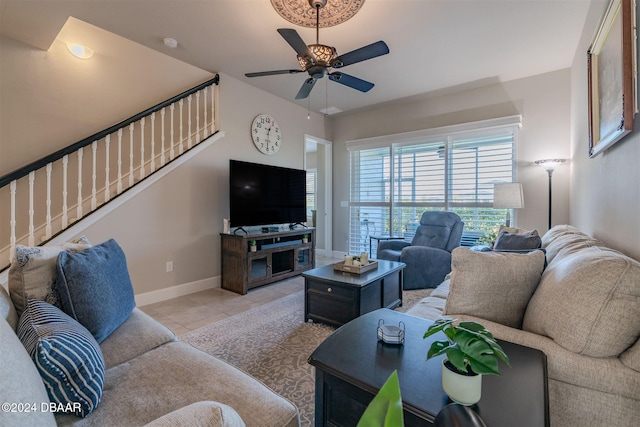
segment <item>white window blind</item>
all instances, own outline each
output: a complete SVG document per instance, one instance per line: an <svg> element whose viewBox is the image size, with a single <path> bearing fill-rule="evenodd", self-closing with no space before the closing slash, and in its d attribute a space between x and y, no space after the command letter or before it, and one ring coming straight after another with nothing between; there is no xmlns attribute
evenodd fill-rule
<svg viewBox="0 0 640 427"><path fill-rule="evenodd" d="M371 250L375 255L377 240L371 241L370 237L387 235L400 236L409 241L413 238L422 213L427 210L449 210L457 213L465 223L465 231L493 232L504 222L506 211L493 209L493 183L514 181L517 126L507 125L467 130L471 126L466 124L466 131L441 135L430 135L418 139L413 132L409 142L403 142L401 135L390 136L388 147L380 147L380 140L375 148L368 148L363 143L350 150L351 183L350 192L350 254Z"/></svg>
<svg viewBox="0 0 640 427"><path fill-rule="evenodd" d="M317 174L315 169L308 169L306 175L306 201L307 217L310 218L312 217L312 211L316 209L316 178Z"/></svg>
<svg viewBox="0 0 640 427"><path fill-rule="evenodd" d="M357 254L369 251L370 236L380 235L388 232L388 225L390 220L391 190L390 147L367 149L369 150L352 151L350 155L350 218L349 229L350 253Z"/></svg>

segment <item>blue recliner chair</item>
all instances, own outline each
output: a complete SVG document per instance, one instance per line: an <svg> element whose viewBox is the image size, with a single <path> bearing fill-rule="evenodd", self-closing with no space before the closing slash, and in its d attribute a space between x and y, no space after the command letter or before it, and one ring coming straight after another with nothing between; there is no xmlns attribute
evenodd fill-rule
<svg viewBox="0 0 640 427"><path fill-rule="evenodd" d="M380 241L377 254L378 259L402 262L406 264L403 274L403 289L435 288L443 281L445 276L451 271L451 251L460 245L464 224L458 215L452 212L444 211L428 211L423 213L415 235L411 243L396 240Z"/></svg>

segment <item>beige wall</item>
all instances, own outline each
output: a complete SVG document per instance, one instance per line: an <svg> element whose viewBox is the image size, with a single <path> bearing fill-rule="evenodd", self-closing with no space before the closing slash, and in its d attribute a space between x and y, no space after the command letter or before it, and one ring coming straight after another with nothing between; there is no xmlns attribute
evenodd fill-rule
<svg viewBox="0 0 640 427"><path fill-rule="evenodd" d="M91 44L97 52L91 60L81 60L72 56L61 39L56 39L46 52L4 37L0 37L0 154L0 175L3 175L106 128L211 78L212 73L189 65L158 52L129 41L124 38L77 20L71 20L62 30L61 35L71 27L76 31L84 30L91 34Z"/></svg>
<svg viewBox="0 0 640 427"><path fill-rule="evenodd" d="M136 295L175 286L215 278L220 275L220 233L223 227L223 218L228 218L228 159L234 159L299 168L303 167L305 134L326 138L324 115L312 114L308 121L306 109L250 86L222 73L220 85L220 126L226 136L146 190L83 232L94 244L113 237L120 243L126 253ZM105 59L98 55L91 60L79 63L64 52L44 52L8 39L0 39L0 59L2 78L0 145L0 174L7 173L17 167L107 127L211 77L212 73L188 65L146 48L118 38L117 42L128 52L134 50L142 59L136 61L136 55L120 58L114 53ZM281 126L284 140L282 149L274 156L264 156L254 146L250 137L250 122L258 113L268 113L275 117ZM174 261L174 272L165 273L166 261ZM69 85L69 79L74 82L74 91L58 89ZM84 72L86 79L76 78Z"/></svg>
<svg viewBox="0 0 640 427"><path fill-rule="evenodd" d="M164 179L88 230L85 234L92 240L101 241L113 236L121 243L127 255L136 293L142 293L219 276L221 272L220 259L220 233L223 227L223 219L229 217L228 162L232 159L302 168L304 155L304 134L323 134L323 116L317 115L307 121L305 109L261 91L228 76L221 74L220 95L221 113L220 124L226 136L183 166L172 172ZM258 113L268 113L274 116L283 129L284 146L274 156L265 156L255 149L250 137L250 123ZM174 261L173 273L165 273L166 261Z"/></svg>
<svg viewBox="0 0 640 427"><path fill-rule="evenodd" d="M571 151L573 160L571 167L571 223L586 232L604 241L607 245L622 251L636 259L640 258L640 116L636 116L634 131L600 155L592 159L588 158L588 118L586 52L604 9L603 1L593 1L571 71L572 84Z"/></svg>
<svg viewBox="0 0 640 427"><path fill-rule="evenodd" d="M515 224L526 229L537 229L541 234L547 230L548 173L533 163L537 159L569 157L570 151L570 70L567 69L503 83L491 81L480 82L478 88L452 90L447 94L416 97L403 103L386 105L373 110L332 118L334 157L334 249L346 252L348 229L348 208L341 208L339 201L348 201L348 177L349 164L345 142L350 140L418 130L520 114L524 125L520 128L517 150L517 178L523 185L525 208L516 210ZM569 168L561 167L554 174L553 224L567 223L569 219Z"/></svg>

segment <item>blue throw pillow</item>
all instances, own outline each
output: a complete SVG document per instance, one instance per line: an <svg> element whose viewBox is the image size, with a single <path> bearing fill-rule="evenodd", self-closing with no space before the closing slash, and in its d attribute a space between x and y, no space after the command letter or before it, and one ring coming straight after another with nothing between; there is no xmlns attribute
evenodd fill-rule
<svg viewBox="0 0 640 427"><path fill-rule="evenodd" d="M70 412L82 417L89 415L98 405L102 395L105 369L103 356L98 344L90 332L80 324L56 307L43 301L30 299L20 318L17 335L34 361L41 376L50 399L62 412Z"/></svg>
<svg viewBox="0 0 640 427"><path fill-rule="evenodd" d="M59 294L62 310L86 327L99 343L105 339L129 317L135 305L134 294L126 263L125 254L115 240L111 239L103 243L75 253L61 252L57 261L57 279L54 285Z"/></svg>

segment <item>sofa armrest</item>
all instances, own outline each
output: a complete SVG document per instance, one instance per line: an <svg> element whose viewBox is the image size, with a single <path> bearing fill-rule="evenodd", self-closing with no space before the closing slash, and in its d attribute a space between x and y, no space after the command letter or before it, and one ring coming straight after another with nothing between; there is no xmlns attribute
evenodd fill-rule
<svg viewBox="0 0 640 427"><path fill-rule="evenodd" d="M623 365L618 357L596 358L577 354L565 349L549 338L530 332L513 328L473 316L449 313L445 316L464 321L474 321L479 322L492 332L496 338L543 351L547 357L548 375L550 379L585 388L637 400L640 395L640 373Z"/></svg>
<svg viewBox="0 0 640 427"><path fill-rule="evenodd" d="M411 243L403 240L381 240L378 245L378 252L385 250L389 250L400 251L404 248L411 245Z"/></svg>
<svg viewBox="0 0 640 427"><path fill-rule="evenodd" d="M217 402L209 401L201 401L186 406L165 415L147 424L146 427L167 427L194 426L194 425L206 427L246 427L243 421L234 409L226 405Z"/></svg>
<svg viewBox="0 0 640 427"><path fill-rule="evenodd" d="M404 289L429 288L435 288L443 281L445 277L451 270L451 253L445 250L431 247L421 246L408 246L403 249L399 261L406 264L404 272Z"/></svg>

